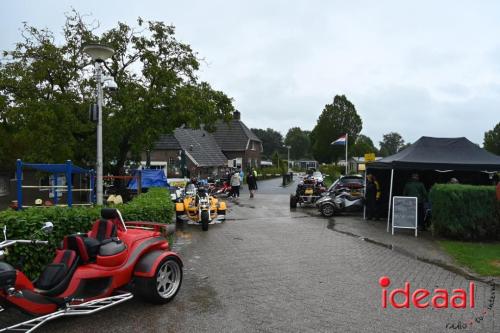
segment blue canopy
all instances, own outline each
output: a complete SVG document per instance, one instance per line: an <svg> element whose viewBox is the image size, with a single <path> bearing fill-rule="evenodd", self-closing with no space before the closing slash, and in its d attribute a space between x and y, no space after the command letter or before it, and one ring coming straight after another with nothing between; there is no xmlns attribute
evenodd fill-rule
<svg viewBox="0 0 500 333"><path fill-rule="evenodd" d="M142 181L141 182L142 188L159 187L169 187L167 179L163 170L156 170L146 169L144 170L140 170L137 172L141 172L141 177ZM137 190L137 178L133 178L129 183L128 188L133 190Z"/></svg>
<svg viewBox="0 0 500 333"><path fill-rule="evenodd" d="M28 168L51 173L64 173L66 172L68 167L67 164L46 164L30 163L26 163L22 163L23 168ZM92 171L73 165L71 165L71 173L76 174L82 174L89 173Z"/></svg>

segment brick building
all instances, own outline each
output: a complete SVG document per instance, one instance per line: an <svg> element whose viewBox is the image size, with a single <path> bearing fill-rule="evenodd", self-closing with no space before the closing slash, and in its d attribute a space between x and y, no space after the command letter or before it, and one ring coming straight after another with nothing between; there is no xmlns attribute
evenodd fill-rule
<svg viewBox="0 0 500 333"><path fill-rule="evenodd" d="M232 120L228 122L218 121L215 125L215 132L209 133L202 129L195 130L186 128L178 128L172 134L162 135L155 144L154 148L150 153L150 163L152 167L166 168L168 177L179 177L182 173L180 169L180 158L181 152L185 153L187 168L191 177L203 177L219 175L229 167L241 166L245 169L260 166L262 149L262 142L241 120L241 113L236 111ZM146 154L143 154L143 161L146 160Z"/></svg>

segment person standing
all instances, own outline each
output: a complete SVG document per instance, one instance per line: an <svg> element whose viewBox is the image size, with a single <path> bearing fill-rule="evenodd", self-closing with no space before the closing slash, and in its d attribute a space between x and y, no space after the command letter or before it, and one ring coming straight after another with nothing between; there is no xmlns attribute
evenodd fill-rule
<svg viewBox="0 0 500 333"><path fill-rule="evenodd" d="M244 177L244 173L242 169L240 168L242 167L238 167L238 169L240 180L240 185L243 181Z"/></svg>
<svg viewBox="0 0 500 333"><path fill-rule="evenodd" d="M373 219L378 220L379 216L378 215L378 202L381 196L380 186L378 182L372 174L368 174L367 179L365 195L365 199L366 211L367 219L369 220Z"/></svg>
<svg viewBox="0 0 500 333"><path fill-rule="evenodd" d="M256 190L257 190L257 185L256 178L253 172L249 172L246 179L250 193L250 198L253 198Z"/></svg>
<svg viewBox="0 0 500 333"><path fill-rule="evenodd" d="M240 177L240 173L238 172L234 172L234 173L232 176L230 181L232 194L233 197L239 197L239 190L241 183Z"/></svg>
<svg viewBox="0 0 500 333"><path fill-rule="evenodd" d="M252 167L252 174L254 175L255 181L255 190L258 190L257 179L257 172L254 167L253 169Z"/></svg>
<svg viewBox="0 0 500 333"><path fill-rule="evenodd" d="M413 173L410 179L405 185L403 193L404 196L417 197L418 224L418 228L421 230L425 229L423 223L424 225L424 216L425 212L424 209L424 205L428 200L428 195L424 185L419 179L419 175L417 173Z"/></svg>

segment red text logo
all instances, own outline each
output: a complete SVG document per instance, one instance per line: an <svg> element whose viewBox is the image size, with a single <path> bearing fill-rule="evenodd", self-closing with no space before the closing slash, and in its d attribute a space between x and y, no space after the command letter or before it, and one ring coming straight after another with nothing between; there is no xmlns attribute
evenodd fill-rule
<svg viewBox="0 0 500 333"><path fill-rule="evenodd" d="M446 289L436 289L432 292L426 289L421 288L412 290L409 282L406 282L403 288L396 288L389 291L387 288L391 285L391 281L388 277L384 276L379 279L379 283L382 288L382 308L387 308L388 304L394 308L410 308L411 303L413 307L421 309L429 307L438 308L446 308L450 307L457 309L470 307L471 309L475 307L474 298L475 285L474 282L470 281L468 290L462 289L453 289L450 294ZM399 301L395 301L397 297Z"/></svg>

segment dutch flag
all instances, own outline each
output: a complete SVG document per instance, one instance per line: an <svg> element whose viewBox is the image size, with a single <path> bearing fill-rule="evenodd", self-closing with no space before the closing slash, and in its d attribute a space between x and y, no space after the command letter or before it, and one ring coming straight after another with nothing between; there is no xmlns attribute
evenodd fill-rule
<svg viewBox="0 0 500 333"><path fill-rule="evenodd" d="M347 135L345 134L341 136L336 140L331 143L333 145L345 145L346 143Z"/></svg>

